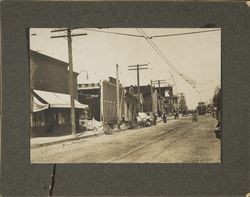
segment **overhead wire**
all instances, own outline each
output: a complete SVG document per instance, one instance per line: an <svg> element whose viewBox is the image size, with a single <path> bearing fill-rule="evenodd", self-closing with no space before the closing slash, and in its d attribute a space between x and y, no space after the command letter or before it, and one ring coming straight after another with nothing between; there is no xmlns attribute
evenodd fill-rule
<svg viewBox="0 0 250 197"><path fill-rule="evenodd" d="M157 35L149 37L150 39L155 38L165 37L176 36L188 35L193 34L205 33L208 32L218 31L221 29L212 29L208 30L203 30L199 31L187 32L179 33L169 34Z"/></svg>
<svg viewBox="0 0 250 197"><path fill-rule="evenodd" d="M75 28L76 30L78 29L82 29L86 31L91 31L95 32L112 34L124 36L136 37L141 38L145 38L146 40L160 57L162 58L164 62L168 64L168 66L180 76L195 89L194 83L195 85L196 83L196 82L188 77L179 72L165 55L153 41L152 39L155 38L165 37L172 36L177 36L194 34L210 32L214 31L218 31L221 29L217 29L197 31L182 33L169 34L161 35L150 36L150 38L141 28L137 28L137 31L142 35L124 33L108 31L95 29L85 28ZM170 74L174 84L175 84L177 90L177 88L176 83L170 70L169 69ZM84 53L82 51L75 48L72 49L80 53ZM56 42L58 44L63 45L62 43ZM44 38L46 37L44 36L43 36Z"/></svg>
<svg viewBox="0 0 250 197"><path fill-rule="evenodd" d="M137 27L137 31L141 33L141 34L145 36L144 37L146 40L152 47L162 58L168 65L169 66L182 78L190 85L199 93L198 90L195 89L195 85L198 84L193 80L179 72L168 59L165 55L154 42L150 39L148 38L150 38L142 29L138 29Z"/></svg>
<svg viewBox="0 0 250 197"><path fill-rule="evenodd" d="M219 28L215 29L204 30L188 32L178 33L168 34L158 35L154 35L146 38L150 39L164 37L177 36L188 35L204 33L216 31L218 31L221 29ZM111 31L101 30L103 28L98 29L88 28L75 28L72 30L76 29L74 30L82 29L86 31L90 31L102 33L112 34L125 36L136 37L144 38L145 36L135 34L131 34L118 32Z"/></svg>
<svg viewBox="0 0 250 197"><path fill-rule="evenodd" d="M90 58L98 62L103 64L103 61L105 60L101 60L88 53L87 55L87 53L82 51L82 50L75 47L72 47L72 50L76 52L81 55L84 54ZM53 42L58 45L60 45L66 47L67 47L67 44L63 44L62 42L58 41L55 39L51 39L40 33L35 35L39 37L40 37L49 41ZM79 46L76 42L74 45L78 45ZM63 38L66 40L67 40L67 38Z"/></svg>
<svg viewBox="0 0 250 197"><path fill-rule="evenodd" d="M135 37L139 37L143 38L145 36L142 36L134 34L123 33L117 32L108 31L102 30L93 29L85 28L79 28L85 30L86 31L90 31L104 33L112 34L126 36Z"/></svg>
<svg viewBox="0 0 250 197"><path fill-rule="evenodd" d="M168 59L165 55L159 48L152 40L147 39L148 37L148 36L140 27L140 31L144 34L147 41L151 43L150 45L152 46L153 45L156 49L167 62L167 63L177 74L181 75L181 74L173 65Z"/></svg>
<svg viewBox="0 0 250 197"><path fill-rule="evenodd" d="M143 35L144 35L144 36L146 40L151 46L158 55L162 58L164 62L168 64L172 69L178 72L177 70L170 65L169 64L168 60L166 60L166 59L162 53L157 46L150 42L147 38L147 36L145 32L140 29L137 29L137 31ZM175 81L171 72L170 71L169 69L170 74L173 81L174 85L176 88L177 90L177 85Z"/></svg>

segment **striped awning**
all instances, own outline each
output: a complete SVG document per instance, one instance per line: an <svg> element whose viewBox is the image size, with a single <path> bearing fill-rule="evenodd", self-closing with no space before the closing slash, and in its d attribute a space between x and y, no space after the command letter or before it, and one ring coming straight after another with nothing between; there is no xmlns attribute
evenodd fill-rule
<svg viewBox="0 0 250 197"><path fill-rule="evenodd" d="M39 90L33 90L33 112L35 112L47 109L48 108L70 108L71 106L70 99L70 95L68 94L66 94L51 92ZM79 103L75 98L74 100L75 108L82 109L87 109L88 107L88 105Z"/></svg>

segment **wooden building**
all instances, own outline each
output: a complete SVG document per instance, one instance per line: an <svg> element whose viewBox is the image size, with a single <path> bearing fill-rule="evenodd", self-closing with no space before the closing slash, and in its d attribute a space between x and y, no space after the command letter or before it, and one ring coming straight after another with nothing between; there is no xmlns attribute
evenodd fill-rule
<svg viewBox="0 0 250 197"><path fill-rule="evenodd" d="M31 110L30 123L31 128L30 131L30 137L50 136L67 134L71 134L70 107L70 101L69 88L68 77L69 79L68 63L59 60L40 53L34 51L30 51L30 106ZM74 72L73 81L73 89L75 101L76 115L76 128L79 129L79 121L80 115L86 113L87 105L80 104L77 100L78 96L77 87L77 77L78 73Z"/></svg>

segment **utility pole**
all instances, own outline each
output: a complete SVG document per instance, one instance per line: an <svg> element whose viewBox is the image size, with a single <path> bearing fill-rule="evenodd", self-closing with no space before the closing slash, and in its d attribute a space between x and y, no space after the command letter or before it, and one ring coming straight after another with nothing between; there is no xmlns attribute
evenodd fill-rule
<svg viewBox="0 0 250 197"><path fill-rule="evenodd" d="M152 84L157 83L158 84L158 88L159 100L159 105L160 111L162 111L161 96L161 89L160 91L161 84L167 83L166 80L151 80L151 82Z"/></svg>
<svg viewBox="0 0 250 197"><path fill-rule="evenodd" d="M132 71L136 70L137 72L137 90L138 98L139 106L139 110L141 110L140 101L140 73L139 71L144 69L148 69L148 64L136 64L138 65L133 65L127 66L130 68L127 70Z"/></svg>
<svg viewBox="0 0 250 197"><path fill-rule="evenodd" d="M72 46L72 37L74 36L78 36L87 35L86 33L82 34L76 34L72 35L72 29L68 28L64 29L55 30L51 31L51 33L60 32L66 32L66 35L51 36L51 38L62 38L67 37L68 45L68 50L69 68L69 80L68 85L70 96L71 114L71 129L72 135L76 136L76 127L75 122L76 124L75 111L74 94L74 86L73 73L73 63Z"/></svg>
<svg viewBox="0 0 250 197"><path fill-rule="evenodd" d="M119 99L120 101L119 88L119 66L120 65L116 64L116 86L117 100L116 98L117 102L117 124L119 124L120 120L120 104Z"/></svg>
<svg viewBox="0 0 250 197"><path fill-rule="evenodd" d="M154 114L156 112L152 111L154 110L153 95L153 89L152 80L150 80L150 87L151 93L150 91L151 95L151 110Z"/></svg>

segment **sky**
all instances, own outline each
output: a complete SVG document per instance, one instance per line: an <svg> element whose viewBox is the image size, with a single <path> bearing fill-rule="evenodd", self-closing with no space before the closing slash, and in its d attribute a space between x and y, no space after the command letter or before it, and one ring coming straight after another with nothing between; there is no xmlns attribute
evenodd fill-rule
<svg viewBox="0 0 250 197"><path fill-rule="evenodd" d="M84 28L82 29L72 30L72 34L87 33L87 35L73 37L72 43L73 51L73 70L80 73L78 76L78 83L94 83L108 78L109 76L116 77L116 64L119 64L119 78L123 86L136 85L137 83L136 71L128 71L128 65L144 64L148 64L148 69L140 70L140 85L146 85L150 84L150 80L165 80L170 84L175 84L174 89L174 94L184 93L188 107L192 109L196 107L199 101L209 102L212 98L216 87L220 86L221 80L221 31L219 28L215 29L199 28L181 28L175 29L171 28L139 28L139 32L137 28L115 28L103 29ZM68 62L68 51L67 38L49 38L52 36L65 35L65 32L51 32L52 28L30 28L30 49L66 62ZM104 31L121 33L125 34L140 35L140 29L144 31L148 37L154 36L212 30L217 30L213 31L193 34L178 35L163 37L154 37L151 39L155 44L167 58L169 65L154 50L144 37L129 36L106 33ZM195 89L188 82L183 79L183 76L184 76L197 84ZM89 75L87 80L86 71ZM98 30L98 32L90 30ZM164 86L169 84L161 84Z"/></svg>

